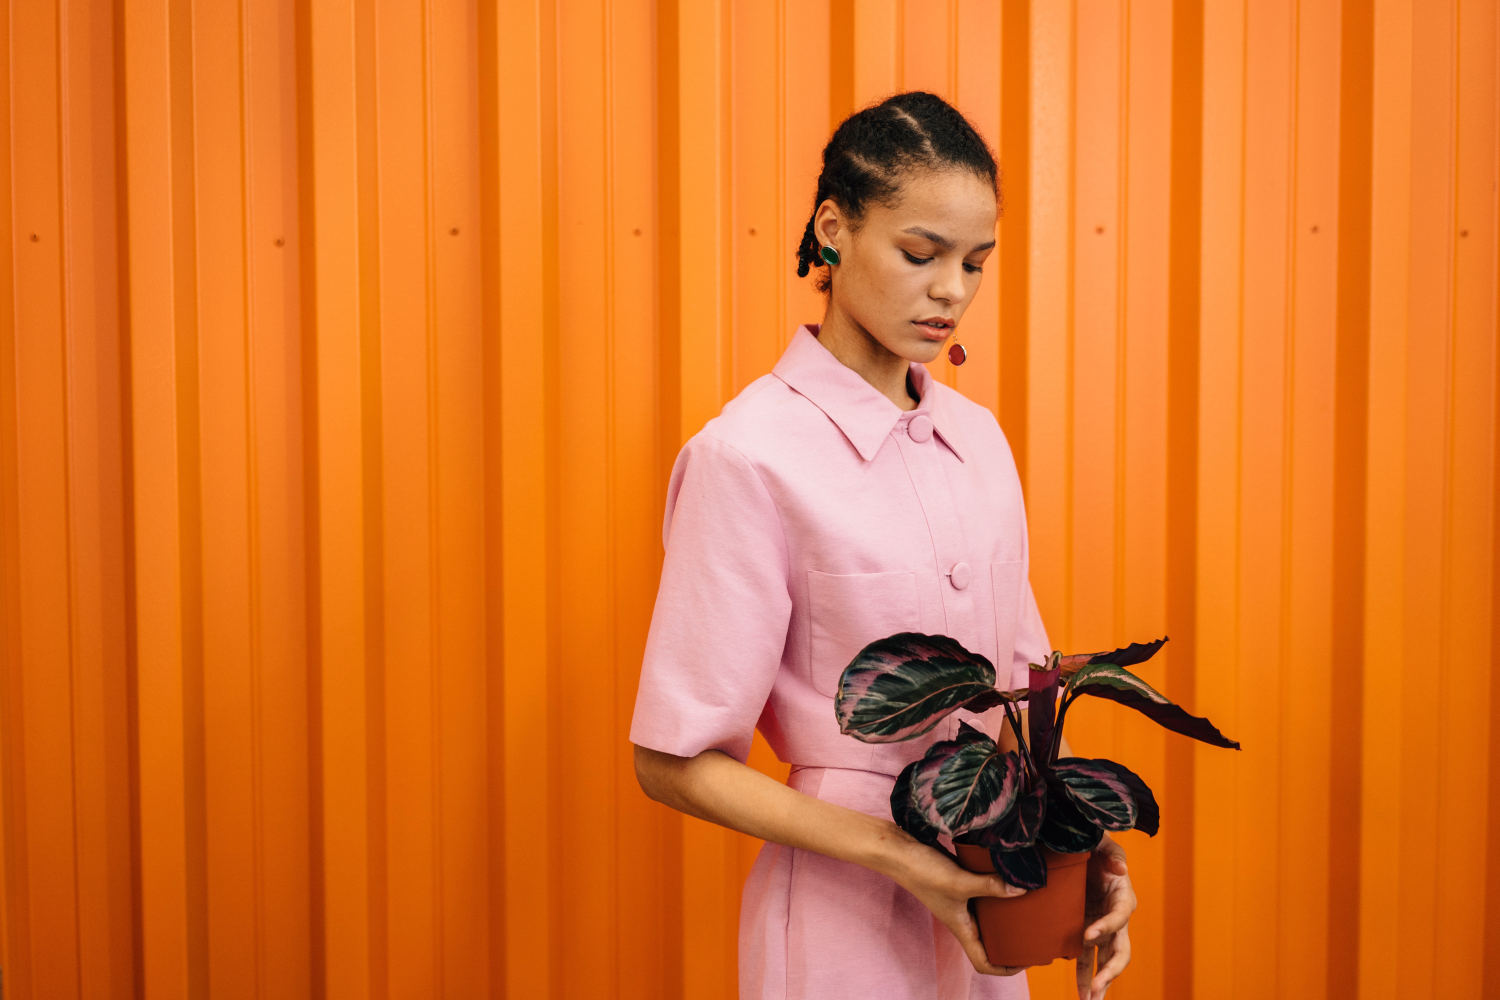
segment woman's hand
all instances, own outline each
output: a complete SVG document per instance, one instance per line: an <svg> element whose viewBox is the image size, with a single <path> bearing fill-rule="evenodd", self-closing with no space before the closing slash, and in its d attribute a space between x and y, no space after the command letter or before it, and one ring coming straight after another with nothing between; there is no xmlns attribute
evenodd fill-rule
<svg viewBox="0 0 1500 1000"><path fill-rule="evenodd" d="M1130 962L1131 952L1128 933L1128 922L1137 902L1128 874L1124 848L1106 836L1090 857L1088 864L1085 917L1089 922L1085 929L1084 948L1077 961L1077 983L1080 1000L1102 1000L1108 988Z"/></svg>
<svg viewBox="0 0 1500 1000"><path fill-rule="evenodd" d="M1008 885L999 876L971 873L961 868L940 852L897 830L898 834L907 841L897 853L897 864L887 874L910 892L940 920L958 940L975 969L984 975L1013 976L1025 968L993 966L988 960L974 919L968 907L969 898L980 896L1020 896L1026 890Z"/></svg>

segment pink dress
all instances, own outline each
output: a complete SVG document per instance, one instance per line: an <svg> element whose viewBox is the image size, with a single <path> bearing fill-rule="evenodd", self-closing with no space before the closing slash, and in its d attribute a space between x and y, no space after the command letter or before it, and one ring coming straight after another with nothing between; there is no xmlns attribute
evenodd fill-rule
<svg viewBox="0 0 1500 1000"><path fill-rule="evenodd" d="M911 366L921 405L905 413L822 347L813 326L801 328L771 374L751 384L681 450L670 479L665 528L666 555L630 735L637 745L687 757L714 747L744 762L757 726L781 760L794 766L789 784L808 795L888 819L894 777L934 741L956 735L959 717L951 717L925 738L894 744L869 745L839 733L833 703L841 671L864 644L901 630L947 634L996 663L1002 686L1025 687L1027 663L1042 662L1050 648L1028 583L1027 536L1020 484L1007 442L991 413ZM975 974L955 939L914 897L883 875L807 851L766 844L745 886L740 926L740 996L746 1000L983 1000L1027 997L1025 976L1001 978ZM999 709L982 717L958 715L996 735L1001 718Z"/></svg>

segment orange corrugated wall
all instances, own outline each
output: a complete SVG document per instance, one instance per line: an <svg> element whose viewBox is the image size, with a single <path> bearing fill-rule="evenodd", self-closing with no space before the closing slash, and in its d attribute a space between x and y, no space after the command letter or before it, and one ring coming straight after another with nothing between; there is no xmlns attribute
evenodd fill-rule
<svg viewBox="0 0 1500 1000"><path fill-rule="evenodd" d="M3 991L15 999L732 998L737 898L755 843L651 805L635 786L626 734L659 561L663 486L676 449L737 390L770 368L797 323L820 317L821 299L792 270L824 140L841 115L894 89L929 88L957 102L999 150L1007 187L1001 251L963 331L971 362L937 376L995 410L1016 448L1029 501L1035 587L1056 646L1086 650L1171 633L1149 678L1244 742L1241 755L1194 747L1102 702L1079 712L1071 736L1086 753L1117 754L1158 788L1167 820L1159 837L1126 836L1142 905L1132 925L1137 960L1111 995L1129 998L1500 998L1500 812L1497 543L1497 3L1467 0L9 0L0 49L7 144L0 294L0 776L3 780ZM1033 997L1070 996L1062 964L1032 973ZM756 766L785 773L759 742Z"/></svg>

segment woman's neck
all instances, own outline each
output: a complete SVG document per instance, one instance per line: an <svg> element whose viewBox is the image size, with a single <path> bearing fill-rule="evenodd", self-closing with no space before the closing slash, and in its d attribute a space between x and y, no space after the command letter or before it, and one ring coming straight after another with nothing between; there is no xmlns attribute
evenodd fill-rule
<svg viewBox="0 0 1500 1000"><path fill-rule="evenodd" d="M830 302L817 339L840 362L857 373L903 411L910 411L919 405L909 387L910 362L892 352Z"/></svg>

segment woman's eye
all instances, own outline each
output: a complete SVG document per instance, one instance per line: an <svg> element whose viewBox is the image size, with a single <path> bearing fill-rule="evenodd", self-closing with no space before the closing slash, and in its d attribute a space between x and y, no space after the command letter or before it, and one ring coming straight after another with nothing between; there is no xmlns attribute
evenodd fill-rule
<svg viewBox="0 0 1500 1000"><path fill-rule="evenodd" d="M902 252L908 261L914 264L922 265L930 262L934 258L928 257L918 257L903 249Z"/></svg>
<svg viewBox="0 0 1500 1000"><path fill-rule="evenodd" d="M965 270L971 273L982 273L982 266L973 264L965 263L964 266Z"/></svg>

